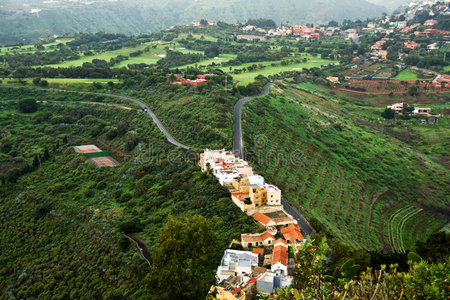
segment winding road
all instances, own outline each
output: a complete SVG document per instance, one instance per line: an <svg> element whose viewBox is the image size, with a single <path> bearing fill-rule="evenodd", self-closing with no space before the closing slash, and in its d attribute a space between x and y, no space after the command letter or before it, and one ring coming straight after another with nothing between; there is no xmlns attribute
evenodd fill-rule
<svg viewBox="0 0 450 300"><path fill-rule="evenodd" d="M273 82L268 82L264 87L261 93L254 96L241 98L236 104L234 108L233 148L233 151L238 157L243 158L244 154L243 148L242 127L242 108L245 103L252 99L264 96L268 94ZM298 225L301 229L304 236L309 236L314 235L315 231L305 218L291 205L282 197L282 201L283 209L297 221Z"/></svg>
<svg viewBox="0 0 450 300"><path fill-rule="evenodd" d="M272 86L273 82L271 81L264 86L262 92L258 95L241 98L236 104L234 108L234 117L233 140L233 151L238 157L243 158L244 153L243 152L242 124L241 122L242 118L242 108L245 103L252 99L268 95L271 86Z"/></svg>

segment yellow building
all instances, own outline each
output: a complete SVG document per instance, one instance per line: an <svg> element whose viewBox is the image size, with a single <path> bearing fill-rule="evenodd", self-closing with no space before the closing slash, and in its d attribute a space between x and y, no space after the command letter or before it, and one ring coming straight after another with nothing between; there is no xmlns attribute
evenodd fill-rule
<svg viewBox="0 0 450 300"><path fill-rule="evenodd" d="M224 300L244 300L246 299L246 295L244 291L239 287L235 288L231 286L225 287L215 286L217 292L215 298L215 299Z"/></svg>

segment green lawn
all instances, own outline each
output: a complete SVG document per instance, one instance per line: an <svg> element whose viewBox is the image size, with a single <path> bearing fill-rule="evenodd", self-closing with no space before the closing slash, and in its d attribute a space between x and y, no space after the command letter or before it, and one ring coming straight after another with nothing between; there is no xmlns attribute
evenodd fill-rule
<svg viewBox="0 0 450 300"><path fill-rule="evenodd" d="M200 61L200 62L192 64L185 65L177 67L178 68L194 67L196 65L199 67L204 66L208 66L214 63L217 65L228 61L233 59L237 57L236 56L235 54L222 54L216 59L217 58L212 58ZM221 69L225 69L227 68L223 68Z"/></svg>
<svg viewBox="0 0 450 300"><path fill-rule="evenodd" d="M323 65L329 64L335 61L316 58L311 58L308 62L304 63L299 63L291 64L283 66L279 65L275 66L271 66L272 62L251 63L233 67L235 69L240 69L244 67L255 64L257 65L262 64L266 68L254 70L250 72L245 72L238 74L232 74L233 78L238 81L239 81L239 85L246 85L255 80L253 79L259 75L269 76L277 74L281 72L292 71L298 70L299 71L306 68L319 67ZM223 68L224 71L229 71L228 67Z"/></svg>
<svg viewBox="0 0 450 300"><path fill-rule="evenodd" d="M393 78L396 80L417 80L419 79L418 75L409 68L407 68L401 72L395 77Z"/></svg>

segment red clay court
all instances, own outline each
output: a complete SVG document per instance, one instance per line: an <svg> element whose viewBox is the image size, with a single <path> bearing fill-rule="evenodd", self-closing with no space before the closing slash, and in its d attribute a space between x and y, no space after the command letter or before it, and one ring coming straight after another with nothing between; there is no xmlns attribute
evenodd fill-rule
<svg viewBox="0 0 450 300"><path fill-rule="evenodd" d="M99 168L104 167L114 167L116 166L120 164L115 159L110 156L108 156L107 152L103 152L100 148L95 145L83 145L81 146L76 146L74 147L75 151L84 154L95 166ZM92 153L97 153L97 155L96 155ZM91 157L93 156L99 156L97 157Z"/></svg>
<svg viewBox="0 0 450 300"><path fill-rule="evenodd" d="M101 168L102 167L114 167L118 165L119 163L111 157L109 156L106 156L102 157L90 158L90 161L94 163L97 167Z"/></svg>
<svg viewBox="0 0 450 300"><path fill-rule="evenodd" d="M74 147L77 152L85 154L87 153L91 153L102 152L102 150L96 146L94 145L84 145L82 146L78 146Z"/></svg>

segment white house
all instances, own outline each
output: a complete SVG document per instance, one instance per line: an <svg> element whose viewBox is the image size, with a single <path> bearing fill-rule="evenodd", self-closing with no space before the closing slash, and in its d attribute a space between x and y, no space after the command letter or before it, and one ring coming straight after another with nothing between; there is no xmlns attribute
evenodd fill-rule
<svg viewBox="0 0 450 300"><path fill-rule="evenodd" d="M275 273L278 276L284 276L288 274L287 266L288 264L288 245L286 241L282 239L277 239L279 240L276 240L274 245L272 261L271 268L271 272Z"/></svg>
<svg viewBox="0 0 450 300"><path fill-rule="evenodd" d="M242 251L238 250L226 249L220 265L217 270L216 276L219 283L227 279L230 275L239 276L251 275L252 271L252 268L258 266L258 255L253 253L249 251Z"/></svg>

